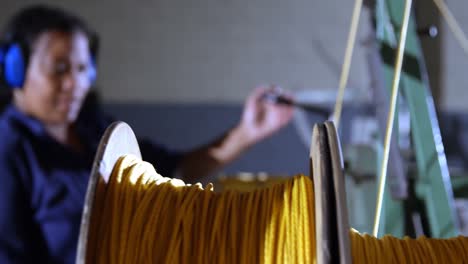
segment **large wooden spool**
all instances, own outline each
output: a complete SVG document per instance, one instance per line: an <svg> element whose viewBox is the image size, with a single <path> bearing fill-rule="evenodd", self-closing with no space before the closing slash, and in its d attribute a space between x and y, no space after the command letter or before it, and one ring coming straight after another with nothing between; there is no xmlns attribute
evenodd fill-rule
<svg viewBox="0 0 468 264"><path fill-rule="evenodd" d="M122 156L126 154L132 154L141 158L141 155L138 143L134 133L128 124L121 122L115 122L107 128L100 142L94 161L87 189L81 223L78 244L76 260L76 264L82 264L86 263L86 257L88 242L89 232L91 224L91 214L93 210L93 205L95 201L97 183L100 181L107 183L117 160Z"/></svg>
<svg viewBox="0 0 468 264"><path fill-rule="evenodd" d="M343 170L343 163L339 139L334 125L330 122L314 125L309 159L310 165L310 175L313 175L315 199L317 263L321 264L342 263L351 263L351 249L349 239L349 227L347 211ZM130 153L141 158L138 142L132 129L125 122L115 122L105 132L98 147L88 185L82 217L76 259L77 264L86 264L86 258L89 234L91 225L91 214L96 195L96 186L99 181L107 183L115 164L119 157Z"/></svg>

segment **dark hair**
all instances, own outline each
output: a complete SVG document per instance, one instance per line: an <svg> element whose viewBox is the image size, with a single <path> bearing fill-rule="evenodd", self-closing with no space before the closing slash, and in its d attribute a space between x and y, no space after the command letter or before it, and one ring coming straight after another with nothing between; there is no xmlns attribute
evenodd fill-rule
<svg viewBox="0 0 468 264"><path fill-rule="evenodd" d="M42 33L49 31L57 31L69 33L78 32L76 31L82 32L86 35L89 41L91 54L95 57L97 53L98 45L97 35L92 31L82 19L77 16L62 9L45 5L33 5L20 10L12 16L3 31L0 40L2 44L18 43L26 54L26 59L29 59L30 53L33 46Z"/></svg>

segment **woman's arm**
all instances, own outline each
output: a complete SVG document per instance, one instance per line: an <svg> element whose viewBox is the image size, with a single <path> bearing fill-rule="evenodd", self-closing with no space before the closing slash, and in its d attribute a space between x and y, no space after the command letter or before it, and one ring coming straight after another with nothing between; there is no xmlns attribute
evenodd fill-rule
<svg viewBox="0 0 468 264"><path fill-rule="evenodd" d="M275 88L260 87L255 89L251 95L246 100L241 118L237 125L209 144L196 149L188 153L183 157L179 166L179 172L184 180L191 182L199 181L204 177L210 175L237 158L250 147L271 135L289 123L293 114L293 109L291 106L275 104L262 99L265 94L269 92L276 92Z"/></svg>

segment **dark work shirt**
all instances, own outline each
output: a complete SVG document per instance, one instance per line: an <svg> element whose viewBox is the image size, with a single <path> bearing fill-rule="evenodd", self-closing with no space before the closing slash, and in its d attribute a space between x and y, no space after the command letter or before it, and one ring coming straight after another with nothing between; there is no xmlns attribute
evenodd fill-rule
<svg viewBox="0 0 468 264"><path fill-rule="evenodd" d="M83 152L77 152L70 148L59 143L49 136L40 122L24 114L13 106L9 106L0 117L0 263L74 263L83 206L89 177L95 153L101 137L113 120L105 117L97 112L83 110L75 125L80 139L84 147ZM147 141L139 141L143 159L159 166L155 169L164 176L172 176L181 154L167 151L163 146L151 144Z"/></svg>

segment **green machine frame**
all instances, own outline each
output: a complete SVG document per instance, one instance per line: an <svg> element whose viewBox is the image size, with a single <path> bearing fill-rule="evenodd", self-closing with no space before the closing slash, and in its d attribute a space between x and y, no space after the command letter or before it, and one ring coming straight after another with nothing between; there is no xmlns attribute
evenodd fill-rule
<svg viewBox="0 0 468 264"><path fill-rule="evenodd" d="M411 173L407 173L404 188L408 188L406 197L399 199L392 198L391 192L387 184L383 214L381 220L379 234L385 234L389 233L399 237L411 233L415 235L414 228L408 225L411 213L416 213L422 217L421 225L424 229L424 235L441 238L453 237L459 234L459 220L456 215L453 190L433 100L430 90L421 46L413 12L409 24L400 84L400 97L402 97L410 115L411 137L413 155L416 162L416 169ZM405 0L376 0L373 4L373 14L376 37L377 47L382 63L383 80L386 89L390 89L394 73L394 62L403 14ZM390 175L390 183L395 175ZM463 186L465 181L460 181ZM395 125L399 124L395 120Z"/></svg>

